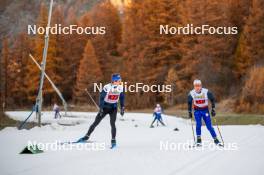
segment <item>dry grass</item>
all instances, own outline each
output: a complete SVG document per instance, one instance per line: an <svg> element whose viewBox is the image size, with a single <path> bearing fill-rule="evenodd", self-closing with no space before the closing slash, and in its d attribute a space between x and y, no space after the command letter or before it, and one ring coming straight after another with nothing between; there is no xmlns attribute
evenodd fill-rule
<svg viewBox="0 0 264 175"><path fill-rule="evenodd" d="M219 125L242 125L255 124L259 124L264 125L264 115L258 114L236 113L231 110L228 109L228 104L229 106L231 102L232 104L232 100L227 100L222 102L222 103L217 105L217 109L216 111L217 113L216 120ZM179 105L177 106L171 107L164 110L165 115L166 114L171 115L183 118L188 119L188 113L186 109L186 105ZM154 109L143 109L139 110L133 110L130 112L135 112L152 113ZM214 119L213 122L215 124Z"/></svg>

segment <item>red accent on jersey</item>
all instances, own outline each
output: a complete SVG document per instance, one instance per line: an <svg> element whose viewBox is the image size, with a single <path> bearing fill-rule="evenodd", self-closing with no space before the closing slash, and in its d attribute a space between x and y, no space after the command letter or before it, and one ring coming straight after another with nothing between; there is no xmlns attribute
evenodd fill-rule
<svg viewBox="0 0 264 175"><path fill-rule="evenodd" d="M204 104L205 102L205 100L195 100L196 104Z"/></svg>
<svg viewBox="0 0 264 175"><path fill-rule="evenodd" d="M108 99L111 100L117 100L118 99L118 95L108 95Z"/></svg>

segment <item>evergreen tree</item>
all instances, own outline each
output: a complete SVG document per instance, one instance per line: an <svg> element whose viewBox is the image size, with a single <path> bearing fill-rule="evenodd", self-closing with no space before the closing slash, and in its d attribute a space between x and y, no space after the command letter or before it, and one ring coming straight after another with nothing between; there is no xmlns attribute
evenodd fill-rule
<svg viewBox="0 0 264 175"><path fill-rule="evenodd" d="M125 14L123 42L120 48L123 54L125 65L129 65L129 68L124 70L126 76L129 77L129 81L134 82L139 80L147 84L163 84L168 71L172 67L180 61L182 56L181 45L183 36L178 35L164 34L160 35L160 25L167 25L171 27L183 26L185 17L183 11L183 7L178 0L148 0L144 1L133 1L131 5L126 9ZM145 94L145 103L150 102L150 105L156 101L160 101L161 97L159 93L155 94L151 93L149 94ZM139 95L136 103L138 104L142 103ZM133 75L132 79L129 75Z"/></svg>
<svg viewBox="0 0 264 175"><path fill-rule="evenodd" d="M70 68L71 64L67 64L67 61L65 53L64 53L68 48L65 47L66 42L67 44L66 35L62 34L57 34L59 35L50 35L49 46L49 50L50 54L48 54L46 69L47 74L51 77L52 80L57 86L63 95L68 94L69 89L72 85L71 83L67 81L68 78L71 79L72 72L70 72ZM63 27L65 24L64 19L63 6L59 5L55 7L53 12L51 25L53 26L56 24L61 24ZM46 94L46 100L50 103L54 101L58 101L59 98L55 92L54 89L50 89L51 87L49 83L50 82L46 82L45 90Z"/></svg>
<svg viewBox="0 0 264 175"><path fill-rule="evenodd" d="M8 66L9 81L8 85L9 93L10 103L14 105L25 106L28 104L28 96L27 92L28 84L30 81L29 77L27 77L29 70L30 72L28 65L33 63L32 62L29 57L29 54L33 52L33 44L32 40L28 35L24 33L20 33L15 41L13 45L11 56Z"/></svg>
<svg viewBox="0 0 264 175"><path fill-rule="evenodd" d="M235 72L239 81L243 80L249 69L252 65L263 65L264 63L263 59L264 55L264 14L263 10L264 6L264 2L263 1L253 0L251 10L245 26L240 38L239 43L235 57Z"/></svg>
<svg viewBox="0 0 264 175"><path fill-rule="evenodd" d="M216 95L218 100L224 97L223 93L224 94L229 94L231 85L233 80L232 71L233 57L232 55L235 49L236 40L236 36L229 35L209 34L202 35L194 35L193 38L185 40L187 47L184 52L179 71L179 77L182 82L182 87L185 87L187 95L187 89L191 88L193 79L198 78L202 80L205 86L211 89ZM221 2L214 0L206 1L206 3L203 1L196 1L190 0L186 3L190 5L190 11L188 15L189 21L196 26L200 26L205 24L216 27L225 26L233 26L230 20L230 15L227 10L230 4L225 1Z"/></svg>
<svg viewBox="0 0 264 175"><path fill-rule="evenodd" d="M36 99L38 91L40 76L40 71L33 62L29 62L28 67L29 72L28 72L27 76L28 84L27 91L28 89L28 100L32 103L34 103ZM44 46L44 33L43 35L37 34L37 35L33 37L34 41L34 50L33 55L36 59L39 64L41 64L42 59L42 55ZM37 25L40 26L45 27L47 24L47 18L48 14L46 6L42 3L40 7L40 10L39 15L37 21Z"/></svg>
<svg viewBox="0 0 264 175"><path fill-rule="evenodd" d="M118 71L120 66L116 64L117 60L116 56L118 56L119 55L117 51L118 44L121 42L121 34L122 30L121 27L121 23L118 10L116 7L114 7L110 1L106 1L106 2L101 3L94 7L91 13L91 16L93 23L94 26L98 26L105 27L106 31L106 33L102 35L96 35L92 40L95 50L97 56L100 63L101 69L103 70L104 80L107 81L109 80L109 74L113 73Z"/></svg>
<svg viewBox="0 0 264 175"><path fill-rule="evenodd" d="M71 83L76 82L76 78L80 61L82 57L83 52L88 39L91 39L91 36L85 34L81 35L76 33L74 33L70 35L64 35L64 41L62 46L63 48L63 56L64 60L67 64L67 70L65 70L65 72L64 77L68 77L64 79L65 86L63 87L64 89L63 94L65 98L69 100L73 98L74 89L74 85ZM92 26L91 18L89 12L84 13L78 20L77 16L74 14L73 9L68 12L67 20L65 21L65 25L75 25L83 27Z"/></svg>
<svg viewBox="0 0 264 175"><path fill-rule="evenodd" d="M249 72L247 77L248 77L245 82L245 85L243 86L241 95L239 100L239 104L234 108L239 112L243 112L262 113L263 115L264 111L264 92L263 88L264 84L264 67L262 66L258 66L260 67L255 67L251 68Z"/></svg>
<svg viewBox="0 0 264 175"><path fill-rule="evenodd" d="M77 75L77 77L74 94L74 101L81 103L83 103L87 102L87 96L85 92L86 87L89 92L93 92L93 87L94 87L93 83L101 83L101 81L103 77L101 69L99 63L97 56L96 58L95 50L90 40L89 39L85 47L82 59L81 59ZM96 93L92 93L94 94L94 98L96 98Z"/></svg>
<svg viewBox="0 0 264 175"><path fill-rule="evenodd" d="M1 110L0 108L0 113L3 112L4 109L6 105L7 93L8 88L7 87L7 82L8 80L7 75L7 63L10 57L10 53L8 44L8 40L9 39L5 38L2 43L2 48L0 60L0 83L1 81L0 90L0 104ZM0 115L2 116L1 113Z"/></svg>
<svg viewBox="0 0 264 175"><path fill-rule="evenodd" d="M46 64L46 68L45 72L47 73L55 84L58 85L59 89L64 85L63 82L64 70L67 69L67 65L65 66L63 61L63 45L64 41L63 39L63 35L55 35L49 34L49 45L47 55ZM37 92L39 85L40 75L40 71L34 63L30 63L28 66L29 73L28 74L28 81L29 79L28 88L29 100L34 102L37 96ZM45 34L39 34L34 37L34 51L33 55L37 60L39 64L41 64L44 45L44 38ZM45 104L50 104L58 98L55 92L49 82L44 79L43 94ZM42 3L39 16L37 22L38 25L44 27L47 25L47 10L46 6ZM55 8L52 18L51 26L55 24L63 23L63 18L62 13L60 7Z"/></svg>
<svg viewBox="0 0 264 175"><path fill-rule="evenodd" d="M178 80L177 74L174 68L171 68L168 72L166 79L164 84L166 85L170 85L171 87L171 92L167 92L163 93L164 103L165 104L168 106L171 106L175 104L175 102L177 94L176 92L177 90L176 84Z"/></svg>

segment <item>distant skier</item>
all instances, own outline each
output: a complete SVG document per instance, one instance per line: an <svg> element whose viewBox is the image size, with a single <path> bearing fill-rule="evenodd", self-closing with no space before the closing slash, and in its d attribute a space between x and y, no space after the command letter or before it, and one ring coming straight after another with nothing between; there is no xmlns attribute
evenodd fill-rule
<svg viewBox="0 0 264 175"><path fill-rule="evenodd" d="M93 123L90 127L86 135L77 141L79 142L83 142L87 141L90 137L91 134L104 117L108 114L110 115L110 119L111 131L112 138L111 142L112 148L116 146L116 128L115 124L117 115L118 101L120 101L121 112L120 113L123 117L124 113L124 98L125 98L122 84L121 83L121 76L118 74L113 74L112 77L112 82L104 86L102 91L100 94L100 106L99 104L100 109Z"/></svg>
<svg viewBox="0 0 264 175"><path fill-rule="evenodd" d="M211 135L214 140L214 143L218 145L222 145L219 141L212 125L210 116L209 112L208 103L209 99L211 102L211 107L212 105L211 114L214 118L216 114L215 109L215 99L213 95L208 89L202 88L202 81L197 79L193 81L194 89L190 91L190 92L188 96L188 106L189 118L192 118L192 106L194 109L194 114L196 122L196 131L197 139L196 143L198 146L201 145L202 140L201 139L201 133L202 119L204 120L205 124Z"/></svg>
<svg viewBox="0 0 264 175"><path fill-rule="evenodd" d="M61 119L60 111L60 107L55 103L53 107L53 111L55 112L55 116L54 117L55 119L58 118L58 115Z"/></svg>
<svg viewBox="0 0 264 175"><path fill-rule="evenodd" d="M157 126L159 122L164 126L165 126L164 122L163 122L161 114L162 114L162 109L160 105L161 104L157 104L154 110L153 117L154 115L154 119L153 122L152 122L150 127L153 128L154 126L152 125L156 122L154 121L157 121Z"/></svg>

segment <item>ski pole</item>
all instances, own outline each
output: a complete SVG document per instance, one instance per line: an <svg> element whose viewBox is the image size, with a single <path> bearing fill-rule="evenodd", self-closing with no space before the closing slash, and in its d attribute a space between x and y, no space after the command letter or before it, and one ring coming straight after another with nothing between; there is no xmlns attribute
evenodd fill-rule
<svg viewBox="0 0 264 175"><path fill-rule="evenodd" d="M58 114L60 117L61 119L62 117L60 113L59 112Z"/></svg>
<svg viewBox="0 0 264 175"><path fill-rule="evenodd" d="M24 120L18 128L20 129L18 130L21 130L27 121L35 111L35 106L33 106L33 108L31 112L28 117Z"/></svg>
<svg viewBox="0 0 264 175"><path fill-rule="evenodd" d="M221 133L219 127L215 118L214 117L214 122L215 122L220 136L223 144L224 146L224 141Z"/></svg>
<svg viewBox="0 0 264 175"><path fill-rule="evenodd" d="M195 138L194 134L193 121L191 117L191 121L192 133L194 142L195 144Z"/></svg>
<svg viewBox="0 0 264 175"><path fill-rule="evenodd" d="M88 95L98 110L101 109L99 107L90 94L87 89L87 87L85 90Z"/></svg>

